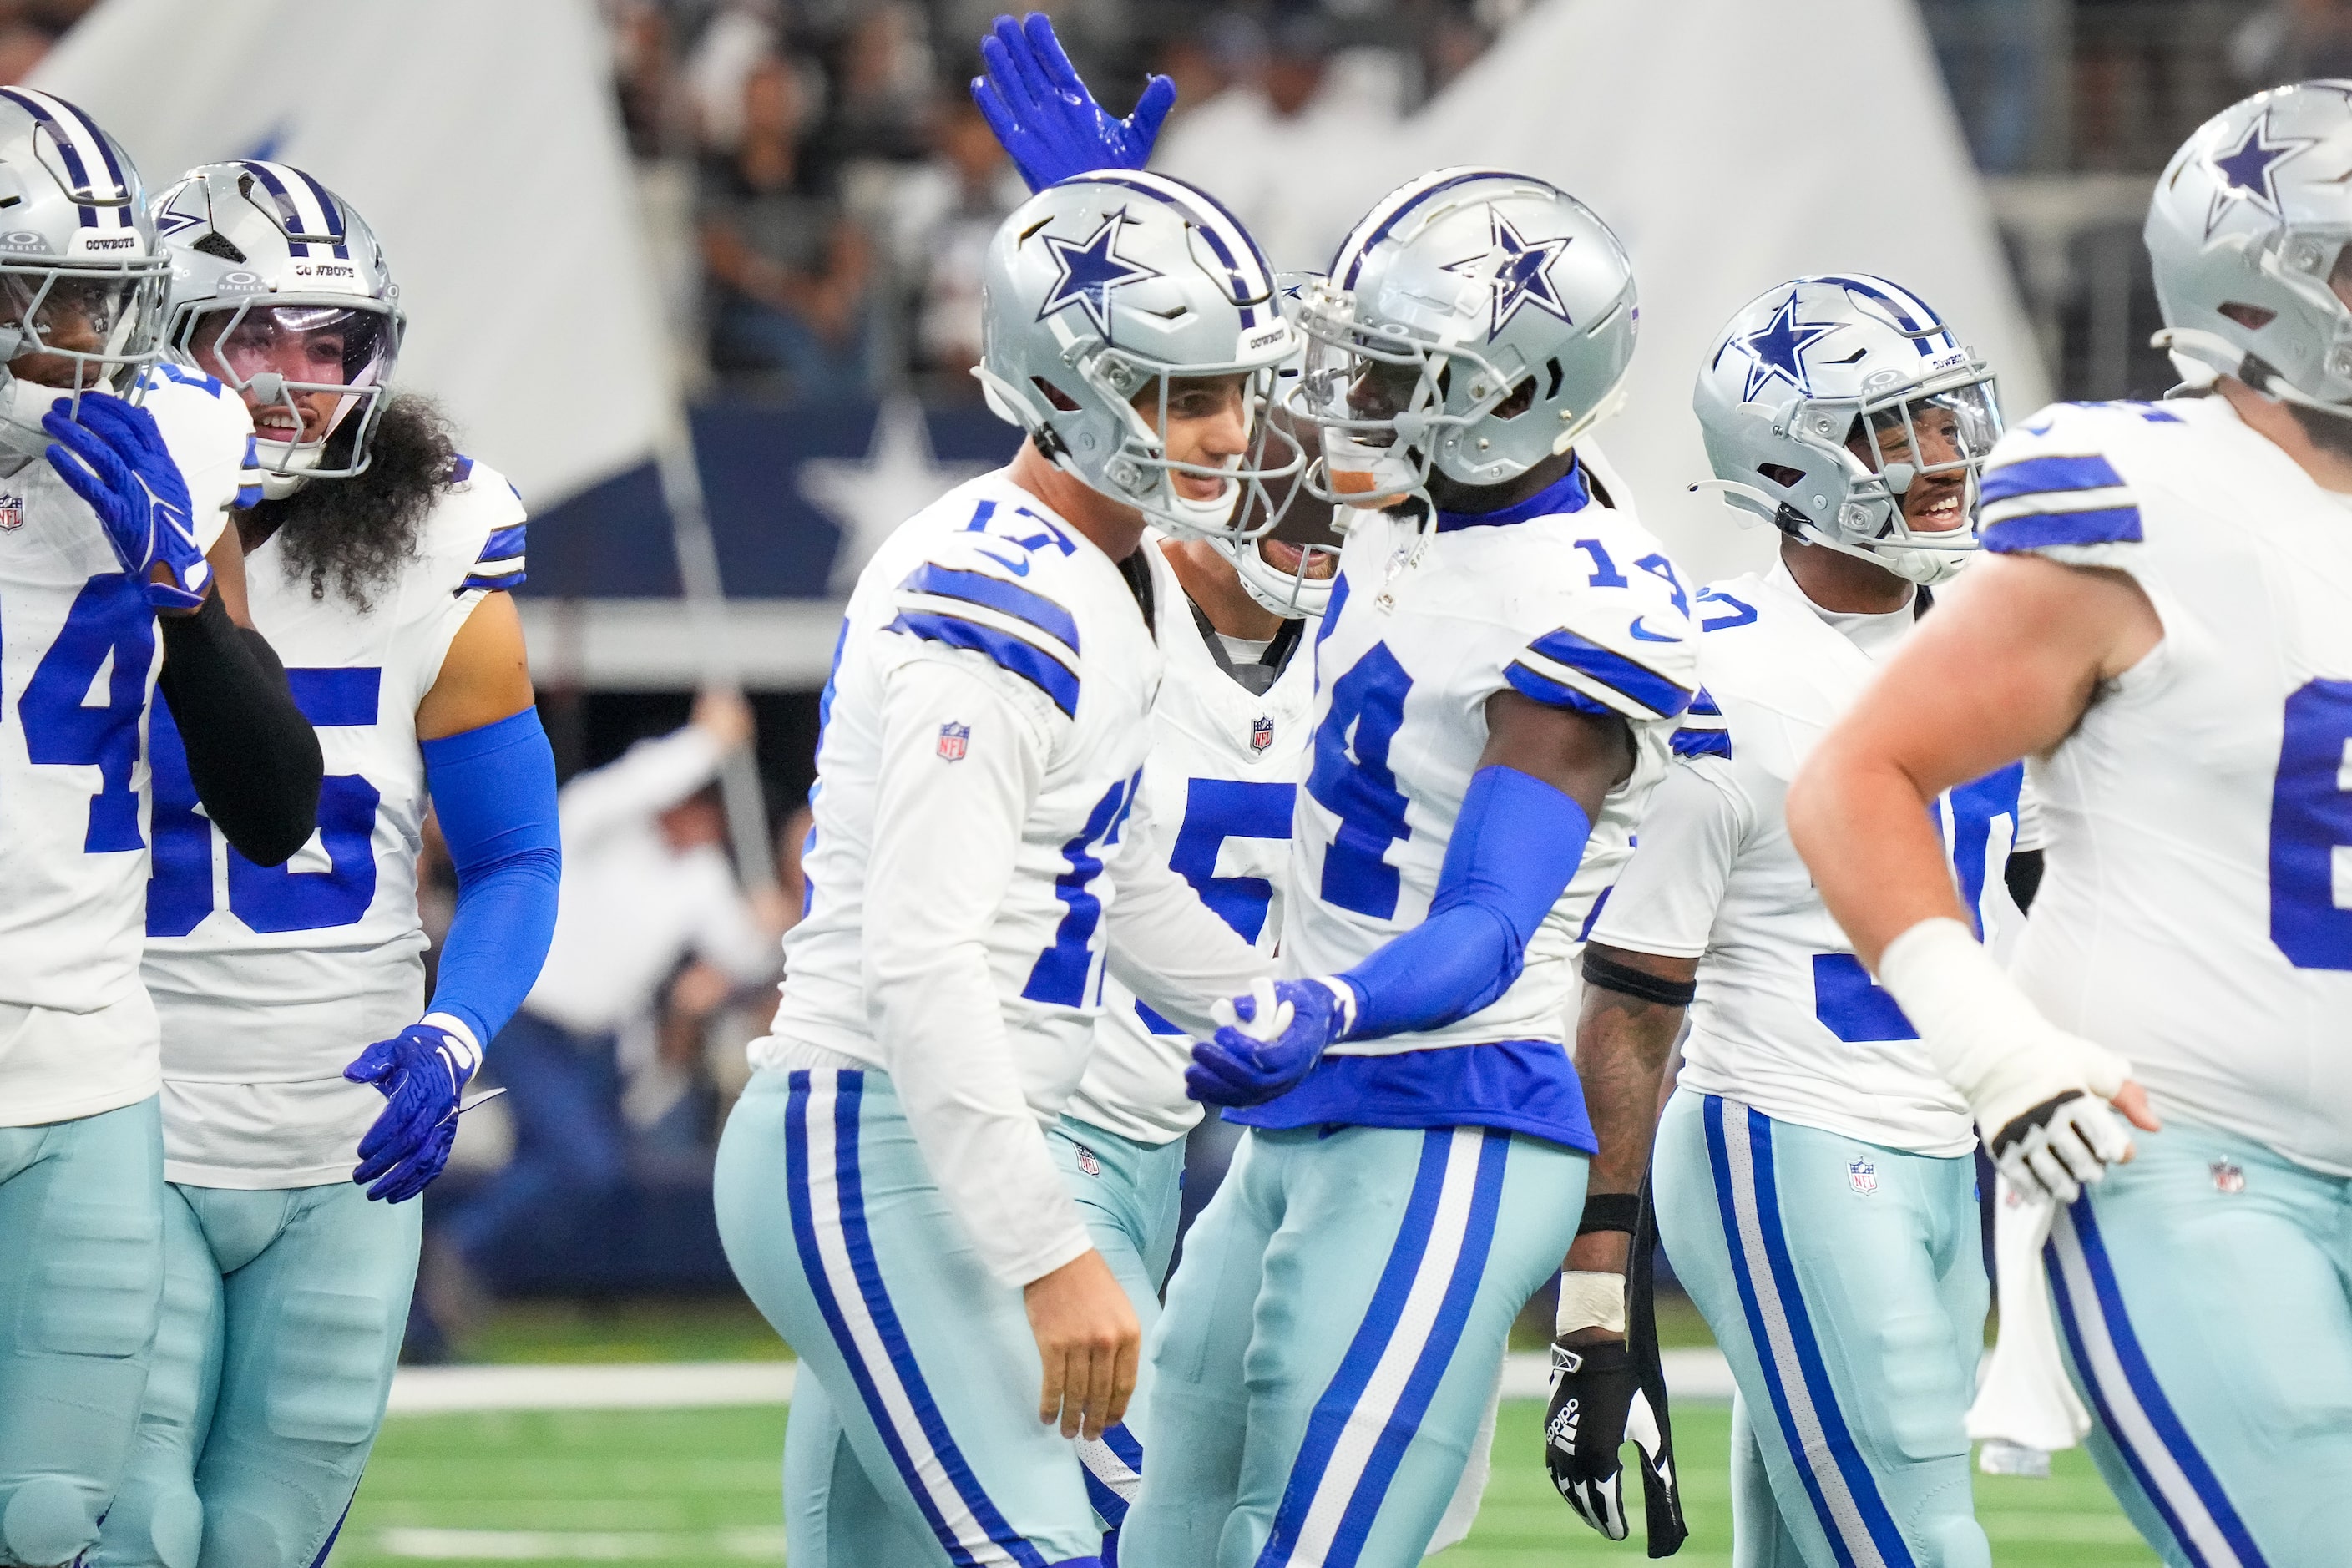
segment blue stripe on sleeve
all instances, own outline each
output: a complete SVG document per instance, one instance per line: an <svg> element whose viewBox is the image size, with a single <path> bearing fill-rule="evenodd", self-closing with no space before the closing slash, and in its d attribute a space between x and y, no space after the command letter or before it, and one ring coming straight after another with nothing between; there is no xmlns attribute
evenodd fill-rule
<svg viewBox="0 0 2352 1568"><path fill-rule="evenodd" d="M1982 500L1988 504L2030 495L2120 487L2125 481L2104 456L2093 455L2034 457L1990 469L1982 483Z"/></svg>
<svg viewBox="0 0 2352 1568"><path fill-rule="evenodd" d="M477 561L484 563L521 556L525 552L528 524L520 522L495 531L488 535Z"/></svg>
<svg viewBox="0 0 2352 1568"><path fill-rule="evenodd" d="M2142 542L2141 514L2136 506L2093 510L2034 513L2010 518L1987 525L1982 531L1982 548L1994 552L2020 552L2057 546Z"/></svg>
<svg viewBox="0 0 2352 1568"><path fill-rule="evenodd" d="M1066 715L1074 718L1080 685L1078 675L1051 656L1013 634L947 613L904 610L885 629L982 653L1003 668L1037 687Z"/></svg>
<svg viewBox="0 0 2352 1568"><path fill-rule="evenodd" d="M1722 709L1703 687L1695 695L1687 710L1691 717L1722 718Z"/></svg>
<svg viewBox="0 0 2352 1568"><path fill-rule="evenodd" d="M898 591L952 598L985 606L1025 622L1066 645L1074 655L1080 651L1078 629L1071 614L1052 599L983 573L949 568L926 562L901 582Z"/></svg>
<svg viewBox="0 0 2352 1568"><path fill-rule="evenodd" d="M1523 695L1547 705L1604 717L1614 713L1608 706L1575 689L1536 672L1524 665L1516 662L1505 668L1504 674L1507 682Z"/></svg>
<svg viewBox="0 0 2352 1568"><path fill-rule="evenodd" d="M1675 755L1685 758L1709 755L1719 756L1727 760L1732 756L1732 743L1727 732L1720 730L1683 728L1674 731L1670 738L1671 750Z"/></svg>
<svg viewBox="0 0 2352 1568"><path fill-rule="evenodd" d="M1596 679L1664 717L1675 717L1687 710L1694 693L1623 655L1563 627L1536 638L1530 646L1535 652Z"/></svg>

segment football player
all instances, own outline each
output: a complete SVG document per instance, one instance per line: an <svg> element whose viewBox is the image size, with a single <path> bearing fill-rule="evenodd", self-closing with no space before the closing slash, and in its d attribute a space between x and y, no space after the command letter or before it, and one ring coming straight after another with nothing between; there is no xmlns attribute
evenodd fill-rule
<svg viewBox="0 0 2352 1568"><path fill-rule="evenodd" d="M1869 982L1790 846L1782 809L1788 782L1809 750L1919 624L1931 593L1971 558L1977 478L2000 427L1990 373L1924 301L1884 278L1809 277L1767 290L1732 318L1699 374L1694 402L1719 489L1746 520L1771 521L1782 536L1772 569L1711 584L1696 595L1702 693L1672 742L1678 759L1650 801L1634 854L1597 916L1585 952L1578 1059L1600 1138L1593 1188L1629 1205L1640 1190L1657 1121L1654 1184L1658 1234L1738 1379L1732 1460L1735 1554L1744 1563L1989 1564L1990 1551L1972 1512L1965 1429L1988 1303L1969 1114L1896 1007ZM1629 1407L1648 1463L1655 1450L1626 1355L1625 1237L1596 1233L1571 1247L1546 1453L1559 1489L1603 1534L1626 1535L1618 1455ZM2012 764L1944 794L1932 806L1970 920L1988 933L2018 919L2005 885L2020 837L2021 768ZM1691 1020L1675 1096L1658 1116L1659 1078L1687 1010Z"/></svg>
<svg viewBox="0 0 2352 1568"><path fill-rule="evenodd" d="M2196 131L2158 180L2145 230L2168 347L2197 393L2160 404L2056 405L2005 435L1983 483L1985 560L1927 620L1811 756L1788 795L1789 826L1831 910L1966 1104L2001 1172L2022 1193L2064 1203L2042 1257L2074 1375L2095 1418L2092 1452L2136 1524L2168 1563L2241 1567L2335 1563L2352 1530L2352 1077L2343 1069L2352 994L2346 756L2352 741L2352 82L2287 86L2242 101ZM1979 944L1925 813L1940 791L2027 756L2047 826L2047 876L2008 971Z"/></svg>
<svg viewBox="0 0 2352 1568"><path fill-rule="evenodd" d="M157 199L154 216L173 265L164 379L212 377L252 412L264 496L238 517L253 615L278 649L328 758L318 849L281 868L255 866L198 814L182 738L159 712L153 729L155 843L143 977L163 1020L165 1296L136 1453L91 1561L112 1565L304 1568L322 1558L349 1505L383 1415L417 1268L423 1191L448 1157L460 1093L537 972L551 933L558 866L552 756L536 714L520 623L508 591L523 580L525 513L510 486L488 466L456 453L430 405L391 391L404 323L383 248L352 206L300 169L253 160L200 166ZM416 893L416 858L429 803L458 872L458 901L427 1004Z"/></svg>
<svg viewBox="0 0 2352 1568"><path fill-rule="evenodd" d="M137 173L123 149L72 104L37 90L0 88L0 194L8 210L0 261L0 693L8 718L0 733L0 1560L33 1565L72 1562L93 1542L130 1453L163 1283L156 1013L140 982L141 919L149 869L147 723L185 736L184 788L257 868L282 864L314 831L320 754L272 654L246 621L241 551L226 522L247 489L251 420L205 378L137 380L154 357L169 260L158 244Z"/></svg>
<svg viewBox="0 0 2352 1568"><path fill-rule="evenodd" d="M1279 981L1227 1004L1226 1026L1194 1051L1191 1090L1250 1128L1225 1183L1187 1241L1152 1347L1155 1389L1143 1489L1122 1539L1121 1562L1148 1568L1333 1561L1402 1565L1422 1557L1478 1438L1512 1317L1562 1258L1579 1220L1591 1136L1563 1039L1561 1008L1582 919L1627 854L1630 831L1696 689L1686 590L1660 546L1578 460L1574 443L1616 404L1634 342L1635 290L1622 247L1589 209L1542 181L1498 171L1448 168L1410 182L1366 215L1298 313L1317 349L1296 403L1322 427L1326 489L1357 506L1317 640L1317 730L1295 826Z"/></svg>
<svg viewBox="0 0 2352 1568"><path fill-rule="evenodd" d="M824 700L806 917L788 938L783 1002L721 1142L717 1193L722 1237L749 1293L797 1351L846 1434L811 1490L788 1489L787 1541L849 1556L879 1528L853 1499L878 1497L897 1531L934 1540L951 1560L1094 1563L1102 1531L1066 1438L1099 1439L1123 1417L1135 1376L1138 1317L1055 1160L1050 1137L1091 1051L1106 956L1161 1015L1205 1034L1205 999L1269 966L1162 861L1120 845L1153 736L1150 714L1168 656L1153 640L1151 610L1168 589L1142 543L1147 522L1180 538L1229 535L1261 486L1298 470L1297 447L1258 416L1276 370L1297 348L1262 256L1241 227L1200 192L1144 173L1063 179L1007 217L988 256L983 382L992 406L1031 437L1011 466L955 489L901 527L860 576ZM817 1427L793 1425L789 1469ZM831 1499L825 1521L806 1517L814 1495Z"/></svg>

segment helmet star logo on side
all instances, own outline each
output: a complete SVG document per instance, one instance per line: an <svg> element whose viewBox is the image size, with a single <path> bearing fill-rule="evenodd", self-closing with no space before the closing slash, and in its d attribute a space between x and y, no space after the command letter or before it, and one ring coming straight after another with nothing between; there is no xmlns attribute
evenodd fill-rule
<svg viewBox="0 0 2352 1568"><path fill-rule="evenodd" d="M1837 330L1837 323L1801 323L1795 321L1798 296L1793 289L1766 326L1738 339L1750 357L1741 401L1751 401L1774 379L1782 381L1801 394L1811 395L1810 376L1801 356L1810 345Z"/></svg>
<svg viewBox="0 0 2352 1568"><path fill-rule="evenodd" d="M1160 271L1117 255L1116 243L1121 227L1131 220L1124 208L1108 215L1097 230L1083 242L1071 242L1048 234L1043 237L1061 271L1037 314L1039 321L1071 305L1079 306L1106 342L1111 341L1110 301L1115 288L1165 276Z"/></svg>
<svg viewBox="0 0 2352 1568"><path fill-rule="evenodd" d="M1445 265L1444 270L1484 279L1491 289L1490 342L1498 335L1523 305L1530 304L1567 323L1573 323L1549 277L1549 267L1571 242L1570 237L1530 241L1520 236L1504 215L1490 208L1490 245L1486 252Z"/></svg>
<svg viewBox="0 0 2352 1568"><path fill-rule="evenodd" d="M2226 212L2238 202L2245 200L2273 217L2284 218L2275 184L2276 165L2319 143L2316 138L2284 137L2271 140L2271 112L2267 110L2249 126L2240 142L2231 151L2209 154L2210 164L2221 182L2210 205L2205 234L2209 239Z"/></svg>

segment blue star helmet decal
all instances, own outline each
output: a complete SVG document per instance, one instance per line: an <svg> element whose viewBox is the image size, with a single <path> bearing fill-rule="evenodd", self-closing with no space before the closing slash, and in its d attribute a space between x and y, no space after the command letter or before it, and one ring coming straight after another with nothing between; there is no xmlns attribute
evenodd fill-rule
<svg viewBox="0 0 2352 1568"><path fill-rule="evenodd" d="M1736 340L1751 356L1741 401L1754 401L1759 392L1774 379L1783 381L1801 395L1811 395L1810 376L1800 356L1811 344L1836 330L1836 323L1812 324L1796 322L1797 293L1794 288L1766 326Z"/></svg>
<svg viewBox="0 0 2352 1568"><path fill-rule="evenodd" d="M1048 235L1044 237L1061 271L1040 310L1039 321L1074 304L1082 309L1104 341L1111 342L1110 304L1112 291L1118 286L1162 277L1160 271L1116 255L1115 244L1121 226L1131 220L1124 208L1108 215L1096 231L1080 244Z"/></svg>
<svg viewBox="0 0 2352 1568"><path fill-rule="evenodd" d="M1531 241L1524 239L1500 212L1490 207L1490 246L1485 253L1445 265L1444 270L1481 278L1490 285L1492 299L1488 342L1496 337L1524 304L1531 304L1571 325L1572 321L1549 277L1549 267L1571 241L1567 237Z"/></svg>
<svg viewBox="0 0 2352 1568"><path fill-rule="evenodd" d="M2207 215L2206 236L2209 239L2226 212L2239 201L2248 201L2273 218L2284 218L2275 186L2275 166L2317 143L2316 138L2283 137L2273 142L2270 137L2271 113L2266 109L2234 149L2209 154L2210 163L2221 181Z"/></svg>

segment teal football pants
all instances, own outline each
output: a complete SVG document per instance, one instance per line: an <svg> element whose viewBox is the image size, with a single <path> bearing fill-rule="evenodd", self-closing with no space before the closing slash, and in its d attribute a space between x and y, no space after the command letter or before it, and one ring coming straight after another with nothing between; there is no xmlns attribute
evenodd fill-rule
<svg viewBox="0 0 2352 1568"><path fill-rule="evenodd" d="M380 1427L399 1351L417 1264L423 1203L373 1204L354 1183L241 1191L173 1184L164 1198L164 1302L132 1460L91 1559L92 1568L314 1568L339 1531Z"/></svg>
<svg viewBox="0 0 2352 1568"><path fill-rule="evenodd" d="M1733 1440L1735 1564L1748 1568L1987 1568L1992 1557L1974 1514L1965 1413L1972 1398L1989 1298L1972 1155L1939 1159L1773 1119L1729 1099L1677 1089L1659 1121L1653 1177L1660 1235L1677 1276L1711 1326L1734 1372L1740 1397Z"/></svg>
<svg viewBox="0 0 2352 1568"><path fill-rule="evenodd" d="M44 1567L70 1562L95 1541L130 1457L161 1300L163 1162L159 1100L152 1097L129 1107L68 1121L0 1129L0 1561Z"/></svg>
<svg viewBox="0 0 2352 1568"><path fill-rule="evenodd" d="M809 1377L795 1387L784 1457L788 1561L797 1568L894 1568L952 1561L932 1537L910 1535L860 1468L821 1381ZM1150 1146L1068 1117L1048 1133L1048 1143L1096 1246L1128 1294L1147 1335L1160 1314L1159 1288L1173 1248L1180 1214L1184 1140ZM1141 1369L1124 1422L1097 1438L1076 1443L1090 1498L1107 1535L1115 1535L1139 1486L1142 1455L1134 1434L1141 1429L1150 1385L1148 1366ZM1115 1561L1116 1545L1105 1540L1105 1563Z"/></svg>
<svg viewBox="0 0 2352 1568"><path fill-rule="evenodd" d="M2319 1568L2352 1561L2352 1180L2305 1168L2249 1140L2182 1119L2168 1109L2164 1131L2135 1133L2138 1152L2058 1217L2044 1255L2062 1340L2095 1425L2087 1446L2136 1526L2168 1563L2200 1568Z"/></svg>
<svg viewBox="0 0 2352 1568"><path fill-rule="evenodd" d="M1478 1440L1513 1318L1561 1261L1582 1212L1587 1158L1560 1146L1480 1128L1408 1130L1350 1127L1249 1131L1221 1189L1191 1233L1148 1352L1154 1382L1143 1489L1121 1534L1121 1568L1243 1568L1315 1563L1335 1568L1402 1568L1420 1561Z"/></svg>
<svg viewBox="0 0 2352 1568"><path fill-rule="evenodd" d="M1043 1372L1020 1293L991 1276L925 1165L887 1074L863 1069L760 1070L730 1117L719 1152L715 1194L721 1237L739 1281L801 1359L801 1386L822 1384L856 1463L910 1536L934 1538L953 1562L1096 1568L1102 1535L1069 1443L1036 1416ZM787 1515L788 1542L803 1524Z"/></svg>

